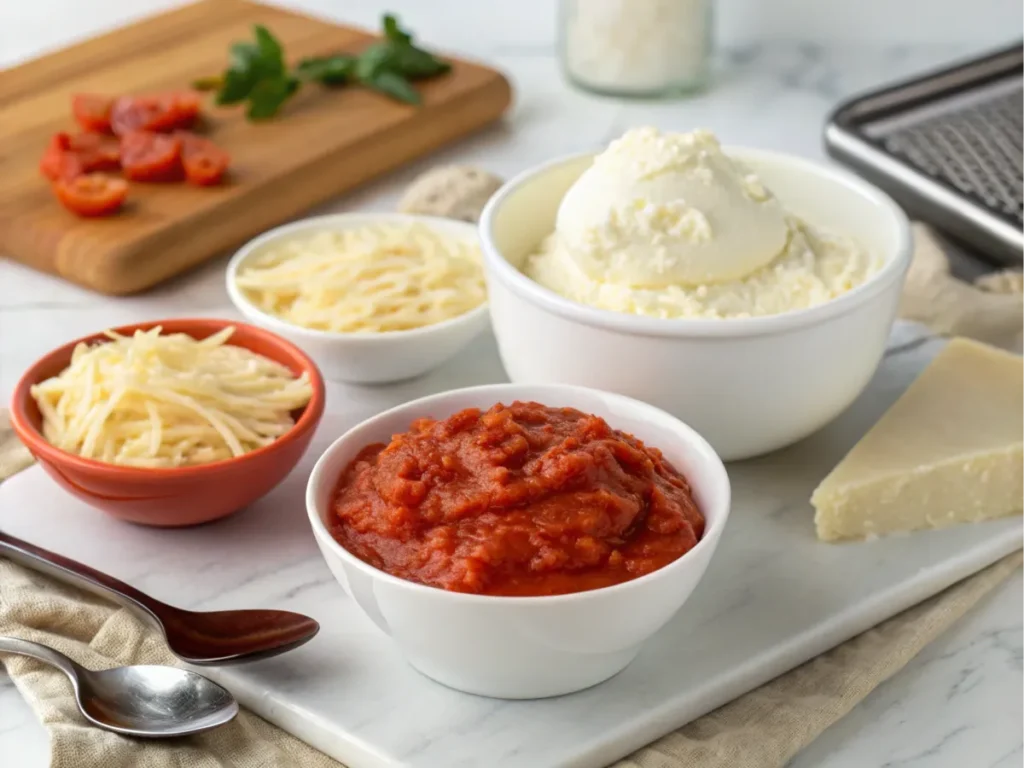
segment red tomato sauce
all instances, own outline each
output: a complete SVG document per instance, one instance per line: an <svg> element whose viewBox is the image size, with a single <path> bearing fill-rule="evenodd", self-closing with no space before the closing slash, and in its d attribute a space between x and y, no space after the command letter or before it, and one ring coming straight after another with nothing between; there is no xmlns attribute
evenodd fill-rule
<svg viewBox="0 0 1024 768"><path fill-rule="evenodd" d="M660 451L608 425L603 419L568 408L553 408L532 402L516 402L487 410L466 409L442 421L423 419L414 422L408 432L394 436L389 444L369 445L345 468L334 491L330 527L334 539L360 559L396 577L452 591L491 595L540 596L586 591L629 581L666 566L694 547L703 534L704 522L686 479L665 460Z"/></svg>

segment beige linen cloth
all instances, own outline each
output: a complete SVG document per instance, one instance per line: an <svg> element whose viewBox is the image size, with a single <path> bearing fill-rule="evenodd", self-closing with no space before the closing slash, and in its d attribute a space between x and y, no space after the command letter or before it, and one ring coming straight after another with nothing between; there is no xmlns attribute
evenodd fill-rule
<svg viewBox="0 0 1024 768"><path fill-rule="evenodd" d="M1022 556L1019 551L941 593L649 745L615 764L614 768L778 768L851 709L1021 566ZM0 654L0 660L51 735L51 768L338 768L338 763L244 709L234 722L209 733L172 742L145 742L128 739L87 726L78 714L69 684L60 672L28 658ZM137 663L175 664L158 634L123 609L0 559L0 633L48 644L91 669ZM936 245L927 232L917 231L920 258L910 285L920 284L930 299L957 291L967 297L960 301L921 301L907 295L903 314L927 322L938 331L980 337L990 342L1020 328L1020 307L981 293L1015 293L1017 289L947 287L942 269L931 269ZM0 481L31 464L31 458L10 431L6 415L0 412ZM990 305L999 304L995 321L979 322ZM935 314L935 306L942 306L941 317L915 317L915 308ZM481 768L489 768L486 755L479 756Z"/></svg>

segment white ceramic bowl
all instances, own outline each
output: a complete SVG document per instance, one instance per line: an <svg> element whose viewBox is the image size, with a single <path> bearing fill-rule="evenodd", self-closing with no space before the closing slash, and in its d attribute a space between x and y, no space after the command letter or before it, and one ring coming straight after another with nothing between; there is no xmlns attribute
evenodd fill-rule
<svg viewBox="0 0 1024 768"><path fill-rule="evenodd" d="M765 453L797 441L831 421L863 390L880 361L897 306L913 248L908 220L895 203L878 189L842 170L792 156L748 149L727 148L727 152L748 164L791 211L822 228L850 236L884 258L884 266L865 283L827 304L773 316L737 319L657 319L597 309L570 301L530 280L518 270L524 260L554 228L556 212L564 193L590 164L593 154L562 158L526 172L509 181L486 205L480 224L493 327L506 371L514 382L579 384L620 393L651 403L682 419L703 435L726 461Z"/></svg>
<svg viewBox="0 0 1024 768"><path fill-rule="evenodd" d="M280 242L326 230L340 231L369 225L421 223L459 240L478 240L477 228L473 224L435 217L384 213L342 213L309 218L269 230L242 247L229 262L226 279L228 294L235 307L252 323L272 331L300 347L314 359L326 379L356 383L384 383L416 377L438 366L455 355L487 327L488 319L486 303L456 318L417 329L374 334L336 333L305 328L285 321L263 311L250 302L236 284L236 275L247 260Z"/></svg>
<svg viewBox="0 0 1024 768"><path fill-rule="evenodd" d="M434 680L464 692L503 698L535 698L569 693L599 683L620 671L635 657L641 645L679 610L703 575L720 538L729 513L730 487L725 468L708 443L689 427L655 407L618 395L573 386L501 384L451 391L407 403L363 422L335 441L317 462L307 485L307 508L315 538L328 565L347 593L382 631L391 636L412 666ZM706 522L705 534L693 549L664 568L630 582L588 592L548 597L497 597L452 592L396 578L361 561L335 541L326 528L332 491L344 467L369 443L388 441L392 435L406 430L415 418L427 416L441 419L470 406L484 408L518 399L537 401L553 407L571 407L606 418L611 426L625 431L662 450L669 461L687 477Z"/></svg>

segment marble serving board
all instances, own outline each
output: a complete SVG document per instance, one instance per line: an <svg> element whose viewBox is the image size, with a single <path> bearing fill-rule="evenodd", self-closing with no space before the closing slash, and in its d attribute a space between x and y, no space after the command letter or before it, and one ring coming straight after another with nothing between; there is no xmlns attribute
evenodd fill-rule
<svg viewBox="0 0 1024 768"><path fill-rule="evenodd" d="M322 623L321 634L307 645L283 657L248 665L203 670L230 688L244 705L353 768L412 766L419 768L598 768L813 657L1021 547L1022 527L1020 518L851 544L827 544L816 541L808 498L815 485L943 346L916 326L897 325L884 362L863 396L831 425L798 445L763 458L729 465L735 503L723 539L705 577L681 612L646 645L634 663L613 679L581 693L549 700L509 702L465 695L435 684L407 666L393 645L348 600L323 563L309 531L303 501L305 479L319 453L348 426L388 406L432 391L504 380L491 336L484 337L446 368L417 381L376 389L329 384L328 412L307 458L279 488L249 509L218 523L184 530L147 529L118 522L69 497L35 467L0 486L0 528L100 568L164 600L189 608L277 607L308 613Z"/></svg>

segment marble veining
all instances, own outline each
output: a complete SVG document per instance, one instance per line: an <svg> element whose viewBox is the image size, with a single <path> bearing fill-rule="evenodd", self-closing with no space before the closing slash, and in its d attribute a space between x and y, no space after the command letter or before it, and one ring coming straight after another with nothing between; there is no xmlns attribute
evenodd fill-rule
<svg viewBox="0 0 1024 768"><path fill-rule="evenodd" d="M933 35L895 23L879 30L877 43L870 30L788 25L795 31L791 37L768 32L762 37L727 34L717 56L715 85L705 94L683 102L620 102L568 90L558 71L549 2L536 0L516 4L516 12L449 0L435 0L429 14L410 0L364 0L339 8L327 0L290 3L372 26L384 7L400 11L426 40L494 63L509 72L518 95L506 122L367 186L322 210L392 209L404 184L427 167L440 162L475 162L507 176L551 156L595 148L634 124L649 123L671 128L710 127L727 141L822 157L821 128L825 116L839 99L887 80L941 64L1019 34L1020 22L1012 29L979 13L961 32L948 24ZM795 759L791 768L862 768L866 766L1006 768L1021 764L1022 586L1019 573ZM145 589L195 607L210 608L234 603L281 604L315 613L341 606L340 592L313 551L311 539L285 535L299 510L292 509L246 528L246 544L255 554L275 554L272 568L238 570L218 555L239 529L230 521L197 537L186 532L132 531L153 555L144 561L111 553L108 569ZM72 335L122 323L184 314L235 317L223 289L223 259L143 296L109 300L0 259L0 399L6 400L22 370L36 358ZM388 750L409 760L449 744L456 751L482 733L509 764L523 755L516 728L500 725L503 707L498 703L477 704L470 717L460 695L433 686L422 702L426 721L461 712L458 728L440 737L423 728L396 728L387 710L367 700L352 727L374 724L388 737ZM57 0L43 0L5 11L0 31L0 66L5 66L89 32L141 14L140 5L114 0L88 10ZM421 392L494 381L500 370L491 339L483 338L449 366L418 381L376 389L329 384L329 398L343 409L331 416L338 428ZM46 735L7 678L0 676L0 751L4 765L31 768L47 765ZM93 535L121 527L96 513L85 512L80 527L55 532L50 544L72 555ZM353 643L373 645L375 664L403 666L391 646L355 614L347 630ZM891 340L887 364L928 352L933 340L907 325ZM187 596L174 591L183 564L172 543L178 538L196 541L187 567L196 574ZM286 666L268 668L265 675L278 686L297 685L308 662L297 657ZM757 592L753 587L734 591L718 609L722 620L749 607ZM742 574L752 575L776 562L769 552L751 552L743 558ZM368 674L358 658L330 648L356 685ZM744 463L752 483L771 474L779 456ZM782 499L762 512L781 522L804 512ZM567 727L594 716L600 697L583 698ZM742 0L726 0L722 9L738 30ZM958 9L947 0L928 10L937 16L955 16ZM556 702L540 707L538 718L558 718ZM449 765L482 765L465 754ZM862 419L881 409L879 405L863 404ZM991 10L999 0L980 0L978 7ZM819 450L812 440L795 451ZM148 8L173 4L172 0L155 0ZM630 699L631 708L646 702L642 696ZM796 0L774 6L792 11ZM841 441L824 448L841 452Z"/></svg>

